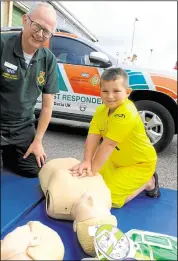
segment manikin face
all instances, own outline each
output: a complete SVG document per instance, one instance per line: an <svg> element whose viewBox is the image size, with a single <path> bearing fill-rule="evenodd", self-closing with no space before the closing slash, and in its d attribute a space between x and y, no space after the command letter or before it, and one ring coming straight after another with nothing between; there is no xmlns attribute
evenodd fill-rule
<svg viewBox="0 0 178 261"><path fill-rule="evenodd" d="M111 215L110 210L104 205L103 205L102 201L97 200L96 196L95 195L94 199L90 192L90 194L84 193L75 206L75 209L76 219L73 224L73 228L77 235L79 242L86 254L93 256L96 256L94 245L93 237L89 235L89 227L105 224L112 224L117 227L117 221L115 217L116 216Z"/></svg>

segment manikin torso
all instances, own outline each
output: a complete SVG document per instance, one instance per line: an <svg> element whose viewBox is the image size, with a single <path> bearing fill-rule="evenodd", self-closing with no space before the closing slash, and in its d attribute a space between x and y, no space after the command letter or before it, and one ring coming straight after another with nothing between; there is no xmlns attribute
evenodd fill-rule
<svg viewBox="0 0 178 261"><path fill-rule="evenodd" d="M46 197L46 210L48 215L53 218L60 219L75 220L74 212L72 209L80 198L84 193L92 193L92 197L99 202L101 202L100 207L97 211L101 212L102 208L110 211L111 207L111 195L109 190L104 182L103 178L100 174L90 177L79 178L77 177L73 177L68 169L79 163L79 161L73 158L60 158L58 159L54 159L45 164L41 170L39 176L41 187Z"/></svg>

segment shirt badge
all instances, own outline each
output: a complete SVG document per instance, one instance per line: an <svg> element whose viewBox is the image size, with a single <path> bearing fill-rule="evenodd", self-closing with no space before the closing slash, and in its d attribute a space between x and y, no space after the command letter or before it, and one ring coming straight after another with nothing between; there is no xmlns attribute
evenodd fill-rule
<svg viewBox="0 0 178 261"><path fill-rule="evenodd" d="M17 66L10 63L6 61L5 60L4 66L5 66L11 69L16 71L17 70Z"/></svg>
<svg viewBox="0 0 178 261"><path fill-rule="evenodd" d="M44 85L46 81L45 80L45 72L41 71L40 72L39 77L37 79L39 87L40 86Z"/></svg>

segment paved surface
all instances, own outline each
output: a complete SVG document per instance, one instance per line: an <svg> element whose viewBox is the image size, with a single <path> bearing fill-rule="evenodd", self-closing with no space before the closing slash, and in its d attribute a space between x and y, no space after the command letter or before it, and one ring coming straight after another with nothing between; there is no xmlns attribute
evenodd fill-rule
<svg viewBox="0 0 178 261"><path fill-rule="evenodd" d="M70 121L52 119L51 123L45 136L44 141L45 152L47 152L48 160L59 157L73 157L82 160L83 156L84 148L84 144L87 134L89 124L82 123ZM159 177L160 186L172 189L177 189L177 136L175 136L168 148L158 155L158 165L157 169Z"/></svg>

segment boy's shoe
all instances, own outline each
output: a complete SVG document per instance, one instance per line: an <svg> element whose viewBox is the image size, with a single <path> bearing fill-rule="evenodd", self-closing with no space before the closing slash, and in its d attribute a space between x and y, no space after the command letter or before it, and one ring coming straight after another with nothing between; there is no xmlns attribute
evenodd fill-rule
<svg viewBox="0 0 178 261"><path fill-rule="evenodd" d="M153 198L157 198L160 197L161 194L160 191L158 180L158 176L157 172L154 173L155 183L155 188L153 190L147 191L146 190L146 195Z"/></svg>

